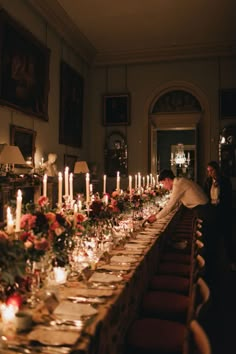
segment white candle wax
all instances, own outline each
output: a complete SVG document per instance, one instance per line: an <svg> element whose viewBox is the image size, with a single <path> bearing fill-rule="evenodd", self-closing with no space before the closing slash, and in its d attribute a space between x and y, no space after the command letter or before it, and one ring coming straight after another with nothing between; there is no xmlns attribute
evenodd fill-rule
<svg viewBox="0 0 236 354"><path fill-rule="evenodd" d="M75 202L73 207L74 211L74 226L78 225L77 224L77 220L78 206Z"/></svg>
<svg viewBox="0 0 236 354"><path fill-rule="evenodd" d="M120 173L121 172L117 171L117 178L116 189L119 193L120 189Z"/></svg>
<svg viewBox="0 0 236 354"><path fill-rule="evenodd" d="M88 204L90 199L89 192L90 177L89 173L86 173L86 201Z"/></svg>
<svg viewBox="0 0 236 354"><path fill-rule="evenodd" d="M46 198L47 194L47 174L44 174L43 179L43 196L45 196Z"/></svg>
<svg viewBox="0 0 236 354"><path fill-rule="evenodd" d="M15 231L18 232L20 231L20 224L21 216L22 200L22 194L21 190L19 190L17 191L16 206L16 220Z"/></svg>
<svg viewBox="0 0 236 354"><path fill-rule="evenodd" d="M82 209L82 204L81 200L78 200L78 207L79 213Z"/></svg>
<svg viewBox="0 0 236 354"><path fill-rule="evenodd" d="M132 192L132 177L130 174L129 179L129 191L131 195Z"/></svg>
<svg viewBox="0 0 236 354"><path fill-rule="evenodd" d="M104 204L107 205L108 205L108 195L104 195Z"/></svg>
<svg viewBox="0 0 236 354"><path fill-rule="evenodd" d="M67 197L69 194L69 167L66 167L65 169L64 176L65 182L64 180L65 186L65 196Z"/></svg>
<svg viewBox="0 0 236 354"><path fill-rule="evenodd" d="M145 176L143 176L142 180L143 178L143 186L145 189Z"/></svg>
<svg viewBox="0 0 236 354"><path fill-rule="evenodd" d="M90 195L94 194L93 193L93 185L91 184L89 185Z"/></svg>
<svg viewBox="0 0 236 354"><path fill-rule="evenodd" d="M137 188L137 175L135 175L135 191Z"/></svg>
<svg viewBox="0 0 236 354"><path fill-rule="evenodd" d="M54 275L56 283L61 284L65 283L67 278L67 273L65 268L61 267L54 267Z"/></svg>
<svg viewBox="0 0 236 354"><path fill-rule="evenodd" d="M62 174L60 171L58 174L58 205L61 206L62 204L62 181L63 179Z"/></svg>
<svg viewBox="0 0 236 354"><path fill-rule="evenodd" d="M147 175L147 189L149 186L149 175Z"/></svg>
<svg viewBox="0 0 236 354"><path fill-rule="evenodd" d="M9 304L11 305L2 304L1 307L1 314L2 322L5 324L11 322L15 320L15 315L17 311L18 310L16 306Z"/></svg>
<svg viewBox="0 0 236 354"><path fill-rule="evenodd" d="M138 173L138 189L142 188L141 187L141 175L142 174Z"/></svg>
<svg viewBox="0 0 236 354"><path fill-rule="evenodd" d="M73 173L70 173L69 178L69 191L70 199L72 202L73 198Z"/></svg>
<svg viewBox="0 0 236 354"><path fill-rule="evenodd" d="M6 231L8 234L12 234L14 231L14 223L13 218L10 207L7 207L7 227Z"/></svg>
<svg viewBox="0 0 236 354"><path fill-rule="evenodd" d="M105 174L103 177L103 194L106 194L106 181L107 177Z"/></svg>

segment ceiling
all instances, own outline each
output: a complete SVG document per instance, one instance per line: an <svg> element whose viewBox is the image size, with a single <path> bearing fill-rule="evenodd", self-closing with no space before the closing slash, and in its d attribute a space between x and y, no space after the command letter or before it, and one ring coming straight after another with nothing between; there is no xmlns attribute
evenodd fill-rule
<svg viewBox="0 0 236 354"><path fill-rule="evenodd" d="M38 10L43 13L51 24L60 29L61 33L67 34L71 42L80 43L83 54L91 62L95 64L103 64L119 62L131 62L157 60L165 60L172 58L191 57L195 56L224 55L235 53L236 43L236 0L230 0L108 0L27 0Z"/></svg>

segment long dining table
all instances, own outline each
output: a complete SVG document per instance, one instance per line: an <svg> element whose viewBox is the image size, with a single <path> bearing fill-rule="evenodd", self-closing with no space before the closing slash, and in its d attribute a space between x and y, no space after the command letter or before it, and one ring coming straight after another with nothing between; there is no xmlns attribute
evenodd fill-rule
<svg viewBox="0 0 236 354"><path fill-rule="evenodd" d="M36 323L29 332L17 335L17 340L9 341L9 346L4 353L16 352L19 347L27 348L29 354L33 353L90 354L123 354L126 333L132 321L137 317L142 298L148 286L150 278L156 271L163 244L175 226L181 212L181 208L171 213L163 220L148 224L133 234L123 246L114 248L110 251L108 260L101 259L94 270L90 272L89 277L80 281L76 280L68 281L64 284L53 289L58 302L53 313L53 320L48 323Z"/></svg>

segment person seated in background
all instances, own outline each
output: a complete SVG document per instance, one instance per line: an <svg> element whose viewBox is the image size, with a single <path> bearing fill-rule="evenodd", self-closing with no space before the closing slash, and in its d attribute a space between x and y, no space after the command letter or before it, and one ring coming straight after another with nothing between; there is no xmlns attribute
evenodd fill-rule
<svg viewBox="0 0 236 354"><path fill-rule="evenodd" d="M172 171L172 170L165 169L160 172L159 181L163 186L165 190L171 191L171 195L169 201L166 205L156 216L157 220L161 219L168 215L170 212L174 210L179 203L190 209L194 209L196 216L205 219L208 217L209 205L209 200L207 196L203 190L198 184L191 180L184 177L176 177Z"/></svg>
<svg viewBox="0 0 236 354"><path fill-rule="evenodd" d="M222 174L220 170L219 164L215 161L210 161L207 165L207 177L205 182L204 189L210 200L214 214L215 223L214 234L214 240L216 245L219 241L223 239L226 255L233 271L236 271L235 245L233 241L232 222L233 213L232 192L232 185L230 179ZM220 251L220 245L218 245Z"/></svg>

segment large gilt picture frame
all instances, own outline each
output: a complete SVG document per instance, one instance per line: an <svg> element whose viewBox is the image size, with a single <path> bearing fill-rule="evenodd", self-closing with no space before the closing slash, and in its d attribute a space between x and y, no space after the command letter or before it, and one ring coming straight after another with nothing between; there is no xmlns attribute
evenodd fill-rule
<svg viewBox="0 0 236 354"><path fill-rule="evenodd" d="M83 118L83 110L84 88L84 81L81 75L74 69L62 60L60 70L60 114L59 137L59 143L69 146L78 148L82 147L82 140Z"/></svg>
<svg viewBox="0 0 236 354"><path fill-rule="evenodd" d="M32 115L46 121L48 120L48 103L49 81L49 66L50 50L45 46L31 33L7 14L4 10L0 10L0 50L1 54L0 59L0 104L12 107L29 115Z"/></svg>

